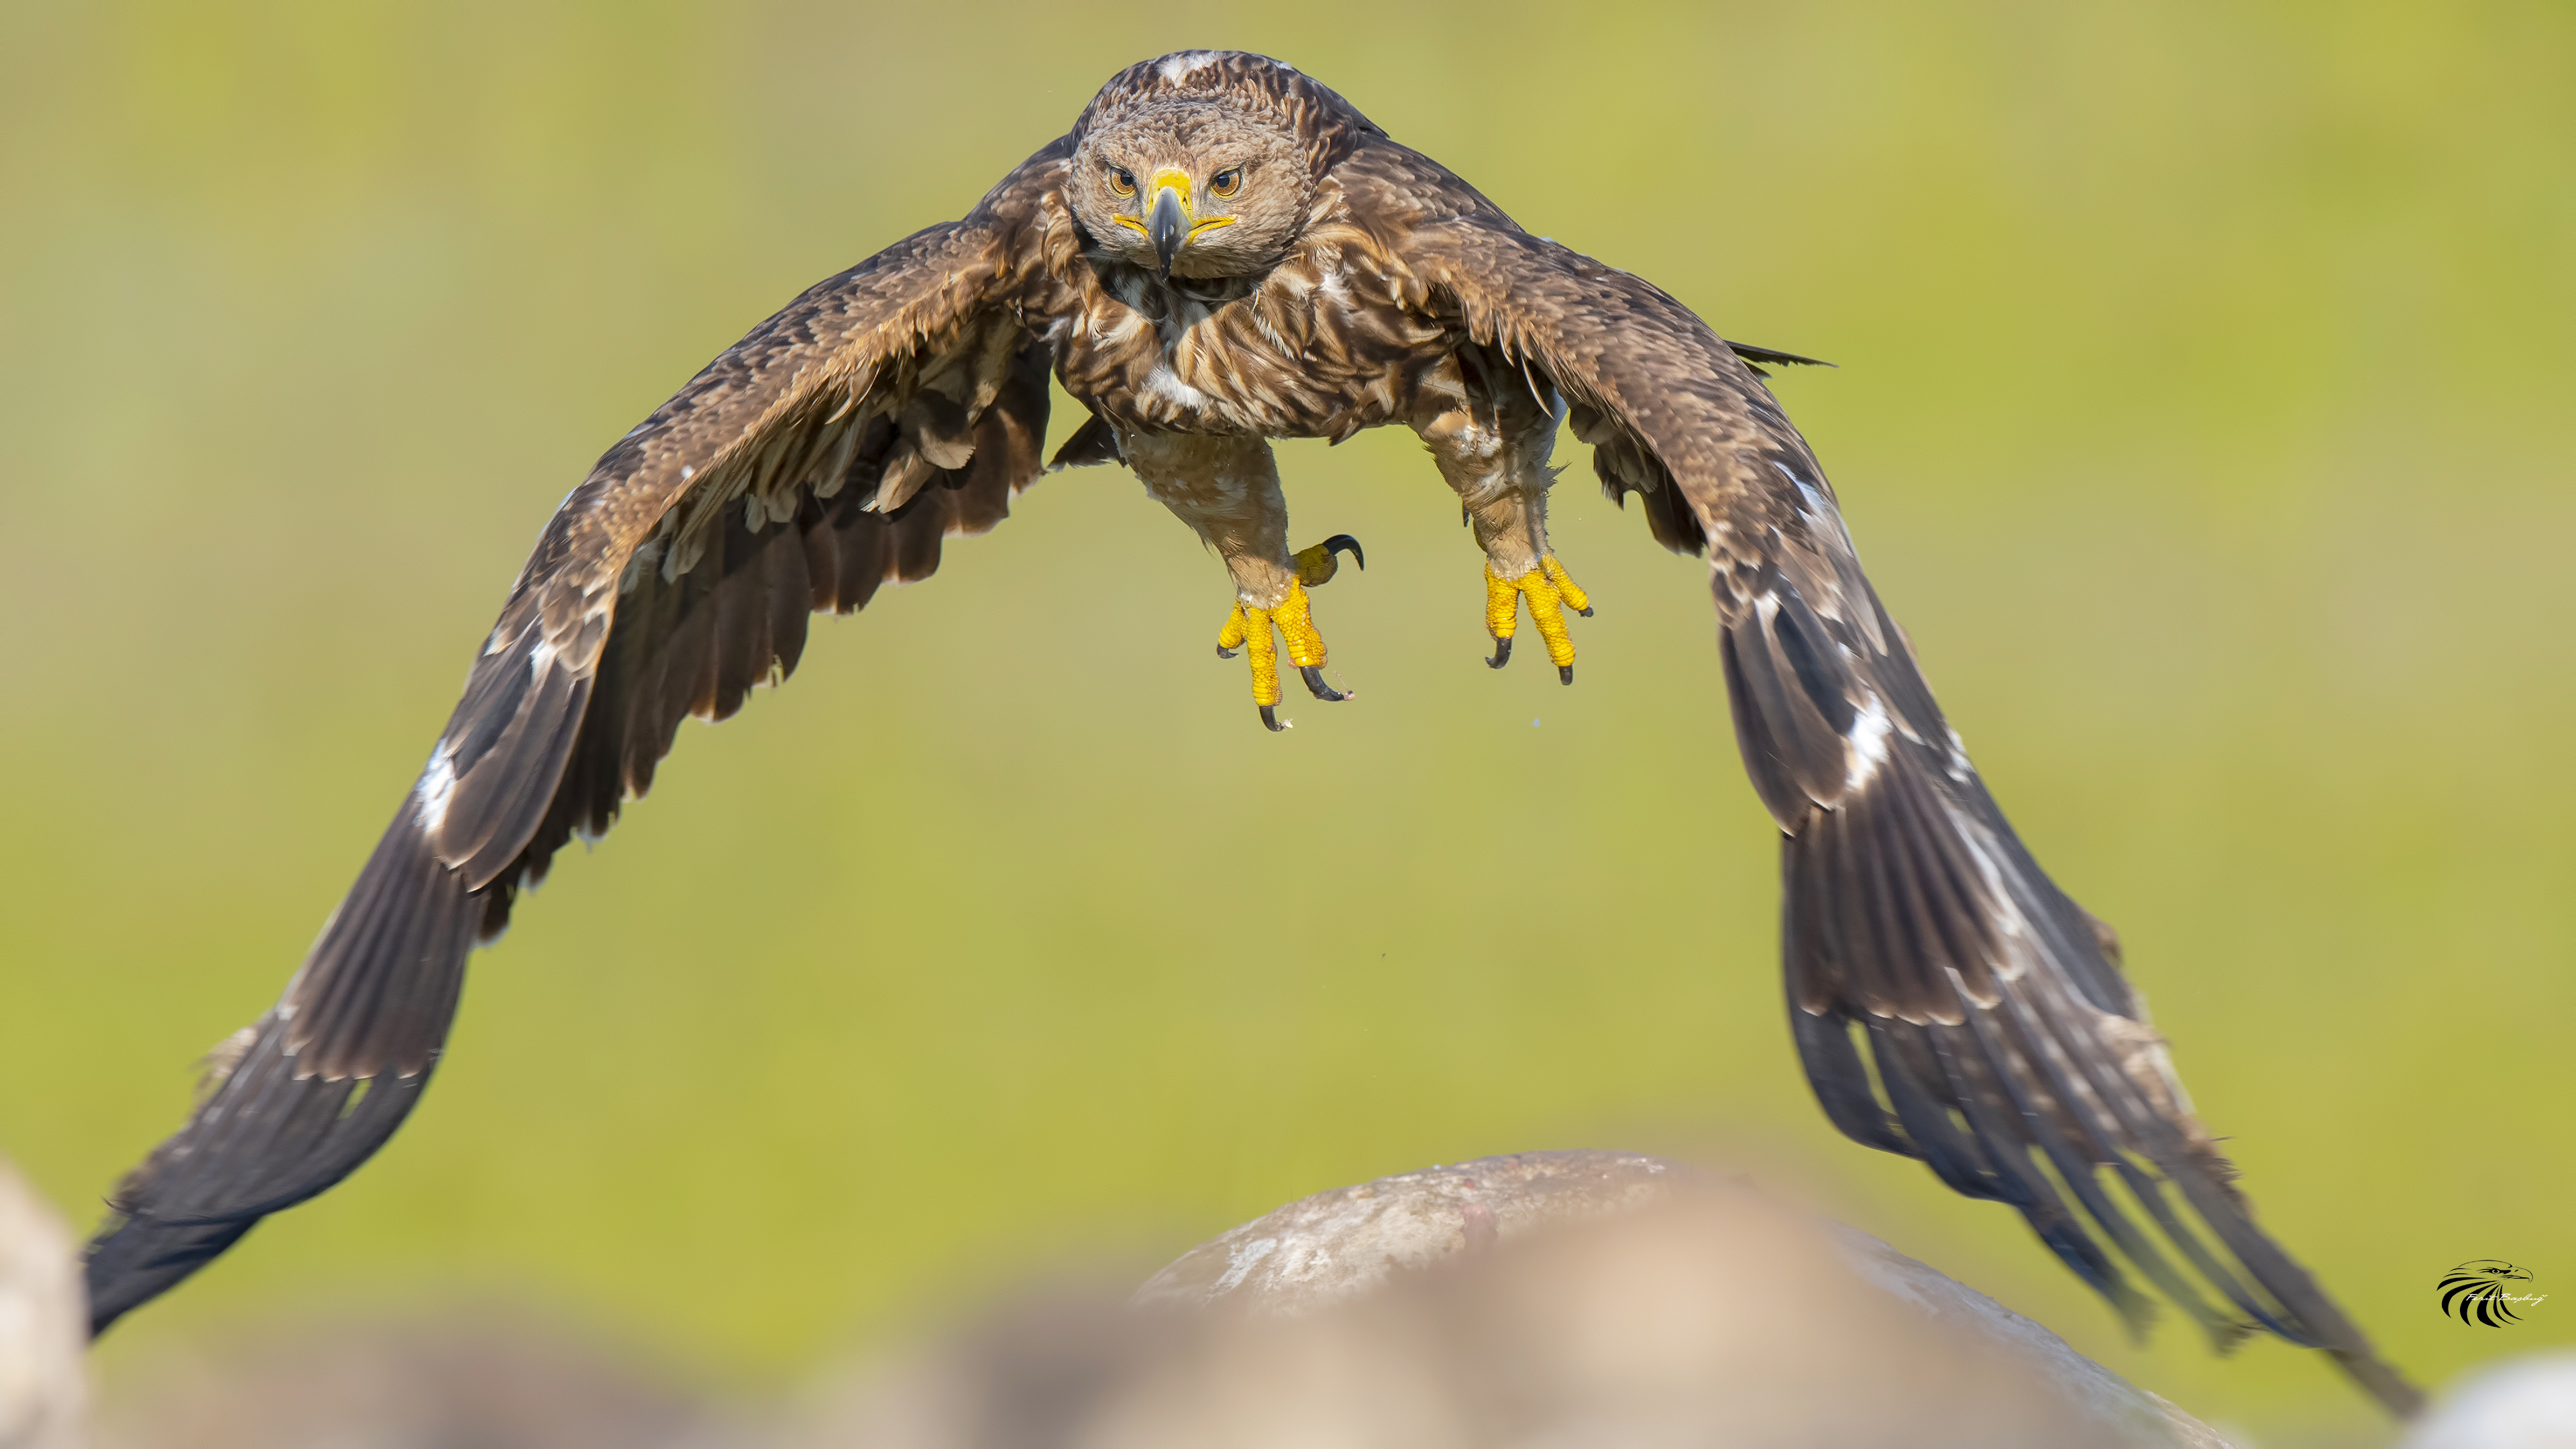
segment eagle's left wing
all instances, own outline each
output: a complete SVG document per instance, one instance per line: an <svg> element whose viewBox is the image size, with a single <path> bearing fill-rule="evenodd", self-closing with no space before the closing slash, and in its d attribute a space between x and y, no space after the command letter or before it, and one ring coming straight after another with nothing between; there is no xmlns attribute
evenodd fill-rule
<svg viewBox="0 0 2576 1449"><path fill-rule="evenodd" d="M1335 178L1397 258L1401 299L1555 383L1614 500L1637 494L1654 535L1669 547L1710 557L1723 665L1741 754L1756 791L1783 831L1784 965L1793 1032L1816 1093L1835 1126L1862 1143L1923 1160L1955 1191L2013 1204L2063 1260L2136 1324L2150 1308L2121 1269L2124 1259L2223 1342L2255 1325L2328 1352L2376 1398L2405 1414L2418 1396L2296 1262L2256 1226L2231 1168L2191 1109L2142 1003L2116 966L2116 938L2042 873L1989 795L1931 695L1911 648L1864 576L1822 469L1771 393L1706 323L1654 285L1526 232L1427 157L1378 141L1343 164Z"/></svg>
<svg viewBox="0 0 2576 1449"><path fill-rule="evenodd" d="M1048 407L1044 320L1027 308L1051 241L1041 200L1060 185L1067 143L1057 142L1014 171L964 220L923 230L809 290L721 355L602 457L549 521L486 642L423 773L275 1006L229 1043L190 1119L121 1184L87 1263L94 1332L222 1253L263 1218L328 1189L384 1144L414 1105L443 1049L471 950L505 925L515 896L572 836L604 833L628 798L644 793L684 717L726 718L757 682L781 680L798 663L809 610L854 611L886 582L922 579L938 566L944 535L990 528L1036 474Z"/></svg>

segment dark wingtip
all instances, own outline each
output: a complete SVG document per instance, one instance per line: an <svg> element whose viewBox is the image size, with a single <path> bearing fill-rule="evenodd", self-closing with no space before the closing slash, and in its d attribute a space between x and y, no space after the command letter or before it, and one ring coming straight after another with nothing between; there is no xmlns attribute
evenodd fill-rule
<svg viewBox="0 0 2576 1449"><path fill-rule="evenodd" d="M1749 363L1792 366L1816 366L1834 368L1836 364L1806 356L1753 345L1729 341L1726 345L1738 357Z"/></svg>
<svg viewBox="0 0 2576 1449"><path fill-rule="evenodd" d="M84 1267L90 1306L89 1334L93 1341L130 1311L150 1301L226 1251L258 1224L258 1216L187 1224L167 1224L128 1216L103 1229L89 1244Z"/></svg>
<svg viewBox="0 0 2576 1449"><path fill-rule="evenodd" d="M2337 1349L2328 1351L2340 1368L2395 1418L2404 1423L2421 1417L2426 1406L2424 1394L2391 1365L2366 1351Z"/></svg>
<svg viewBox="0 0 2576 1449"><path fill-rule="evenodd" d="M1048 464L1049 470L1123 462L1114 428L1096 415L1087 420L1062 446Z"/></svg>

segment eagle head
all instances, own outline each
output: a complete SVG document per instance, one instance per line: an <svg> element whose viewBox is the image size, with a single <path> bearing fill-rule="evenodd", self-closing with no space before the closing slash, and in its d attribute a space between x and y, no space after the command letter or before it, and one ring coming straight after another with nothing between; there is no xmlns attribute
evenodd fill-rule
<svg viewBox="0 0 2576 1449"><path fill-rule="evenodd" d="M1112 96L1118 82L1096 102L1073 155L1067 202L1098 248L1160 276L1204 279L1253 274L1276 262L1305 221L1317 182L1292 117L1278 113L1264 89L1240 84L1239 69L1209 52L1169 57L1151 73L1156 85L1138 94Z"/></svg>

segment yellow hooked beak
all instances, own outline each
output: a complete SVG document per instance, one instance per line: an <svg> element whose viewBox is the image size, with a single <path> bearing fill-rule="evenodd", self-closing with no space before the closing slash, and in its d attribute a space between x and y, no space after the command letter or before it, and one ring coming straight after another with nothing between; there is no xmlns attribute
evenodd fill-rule
<svg viewBox="0 0 2576 1449"><path fill-rule="evenodd" d="M1192 203L1190 178L1180 170L1168 168L1158 172L1144 192L1151 200L1141 207L1142 217L1117 216L1116 221L1146 237L1156 249L1162 278L1168 281L1175 258L1184 244L1201 233L1234 223L1235 218L1229 216L1198 219Z"/></svg>

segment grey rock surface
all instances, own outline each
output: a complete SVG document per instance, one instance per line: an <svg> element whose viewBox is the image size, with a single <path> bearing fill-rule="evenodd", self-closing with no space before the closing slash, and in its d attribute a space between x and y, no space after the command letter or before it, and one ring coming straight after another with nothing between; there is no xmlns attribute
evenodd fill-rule
<svg viewBox="0 0 2576 1449"><path fill-rule="evenodd" d="M1664 1200L1678 1183L1710 1183L1699 1171L1648 1156L1606 1150L1514 1154L1395 1175L1302 1198L1201 1244L1157 1273L1137 1292L1138 1303L1206 1306L1229 1302L1269 1312L1296 1313L1371 1291L1399 1272L1421 1268L1467 1250Z"/></svg>
<svg viewBox="0 0 2576 1449"><path fill-rule="evenodd" d="M2051 1331L1868 1234L1835 1223L1842 1258L1866 1281L1914 1307L1943 1329L1957 1328L2012 1352L2035 1367L2088 1419L2144 1443L2169 1443L2189 1449L2229 1449L2228 1443L2209 1427L2160 1396L2136 1386L2074 1350Z"/></svg>
<svg viewBox="0 0 2576 1449"><path fill-rule="evenodd" d="M1804 1232L1842 1271L1903 1307L1913 1327L1940 1338L1970 1341L2028 1370L2096 1441L2225 1449L2225 1441L2200 1421L2079 1354L2049 1330L1865 1233L1821 1219L1802 1218L1765 1200L1749 1184L1657 1158L1605 1150L1514 1154L1405 1173L1300 1199L1202 1244L1157 1273L1136 1295L1141 1305L1237 1306L1257 1314L1296 1316L1369 1294L1412 1272L1579 1223L1613 1219L1684 1199L1698 1203L1708 1232L1748 1235L1767 1252L1795 1250L1779 1238ZM1836 1328L1811 1313L1782 1313L1745 1301L1744 1308L1788 1333L1810 1331L1818 1358L1841 1361ZM1741 1242L1707 1253L1717 1245L1675 1245L1722 1275L1754 1266L1727 1260Z"/></svg>
<svg viewBox="0 0 2576 1449"><path fill-rule="evenodd" d="M2223 1449L2216 1434L2071 1351L2056 1336L1872 1238L1784 1206L1747 1185L1635 1153L1565 1152L1493 1158L1388 1177L1295 1201L1189 1251L1122 1302L1076 1288L1010 1302L846 1385L787 1439L794 1449L1263 1449L1326 1445L1339 1449L1656 1449L1727 1445L1820 1449L1901 1444L1913 1449L2124 1449L2152 1445Z"/></svg>

